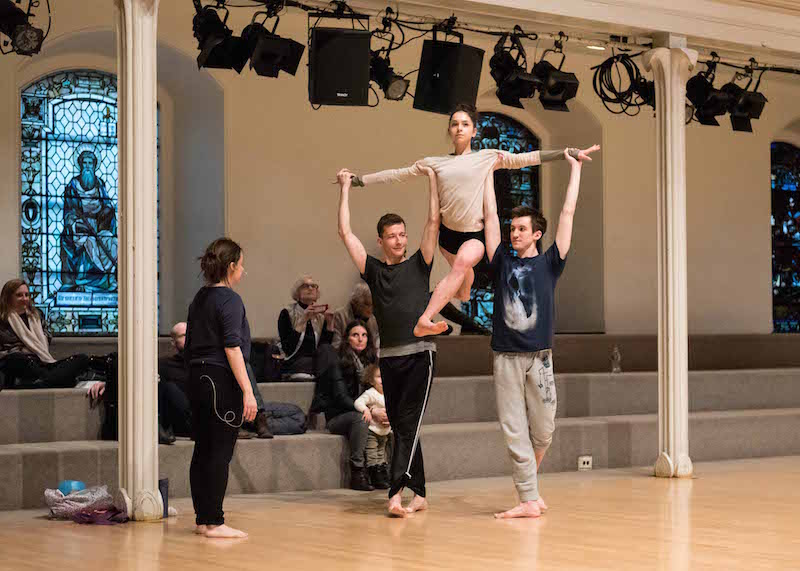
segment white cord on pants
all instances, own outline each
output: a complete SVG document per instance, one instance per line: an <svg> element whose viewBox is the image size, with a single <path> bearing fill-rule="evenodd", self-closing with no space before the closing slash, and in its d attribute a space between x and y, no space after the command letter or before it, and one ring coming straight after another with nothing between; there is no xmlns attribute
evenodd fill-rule
<svg viewBox="0 0 800 571"><path fill-rule="evenodd" d="M236 416L235 412L232 410L226 411L223 418L220 414L217 408L217 395L214 380L209 376L205 374L200 376L200 379L206 378L211 384L213 392L214 411L219 420L233 428L240 428L244 421L244 414L242 414L242 421L238 424L232 424Z"/></svg>

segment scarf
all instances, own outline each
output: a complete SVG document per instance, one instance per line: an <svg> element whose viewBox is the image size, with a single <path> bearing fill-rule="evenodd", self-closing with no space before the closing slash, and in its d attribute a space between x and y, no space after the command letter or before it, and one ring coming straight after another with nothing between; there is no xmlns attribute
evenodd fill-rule
<svg viewBox="0 0 800 571"><path fill-rule="evenodd" d="M296 330L297 324L305 313L305 309L297 301L285 307L291 320L292 326ZM318 313L308 320L312 325L315 337L315 346L318 346L325 321L324 315ZM304 341L306 329L300 332L300 337L294 351L289 355L285 356L287 360L291 359L300 349Z"/></svg>
<svg viewBox="0 0 800 571"><path fill-rule="evenodd" d="M47 336L45 335L39 315L36 310L28 314L28 327L25 324L18 313L13 312L8 316L8 321L12 329L28 350L39 358L43 363L55 363L56 361L49 352L49 346Z"/></svg>

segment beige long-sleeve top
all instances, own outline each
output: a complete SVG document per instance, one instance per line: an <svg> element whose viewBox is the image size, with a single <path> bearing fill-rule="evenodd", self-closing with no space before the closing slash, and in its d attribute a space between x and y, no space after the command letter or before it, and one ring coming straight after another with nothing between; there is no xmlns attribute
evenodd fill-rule
<svg viewBox="0 0 800 571"><path fill-rule="evenodd" d="M536 151L525 153L515 153L494 149L485 149L480 151L454 155L423 158L410 167L386 170L359 177L364 186L389 182L403 182L413 176L425 175L424 167L429 167L435 172L437 177L442 224L452 230L460 232L475 232L483 229L483 200L487 177L497 164L497 169L518 169L529 166L540 165L543 161L564 159L563 151Z"/></svg>
<svg viewBox="0 0 800 571"><path fill-rule="evenodd" d="M363 413L365 410L374 406L381 408L385 408L385 399L383 394L378 392L374 387L364 392L354 403L356 410ZM388 435L391 431L391 427L381 425L373 421L369 426L370 431L381 436Z"/></svg>

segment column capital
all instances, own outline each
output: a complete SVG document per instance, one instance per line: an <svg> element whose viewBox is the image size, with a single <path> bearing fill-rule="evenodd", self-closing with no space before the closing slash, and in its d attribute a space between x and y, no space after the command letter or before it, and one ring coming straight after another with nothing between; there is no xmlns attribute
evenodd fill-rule
<svg viewBox="0 0 800 571"><path fill-rule="evenodd" d="M698 57L698 52L692 49L680 47L656 47L642 54L643 62L646 71L655 71L657 66L664 70L687 71L693 70L697 63ZM684 63L683 67L678 64Z"/></svg>

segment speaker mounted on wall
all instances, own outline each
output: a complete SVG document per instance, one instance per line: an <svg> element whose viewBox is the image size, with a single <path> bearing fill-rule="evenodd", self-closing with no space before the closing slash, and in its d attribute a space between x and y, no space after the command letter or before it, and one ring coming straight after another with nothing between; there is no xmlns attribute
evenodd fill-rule
<svg viewBox="0 0 800 571"><path fill-rule="evenodd" d="M460 42L438 41L434 30L434 39L424 41L415 91L413 108L448 115L458 103L475 104L480 80L484 50L463 44L463 36L457 33L449 34L459 36Z"/></svg>

